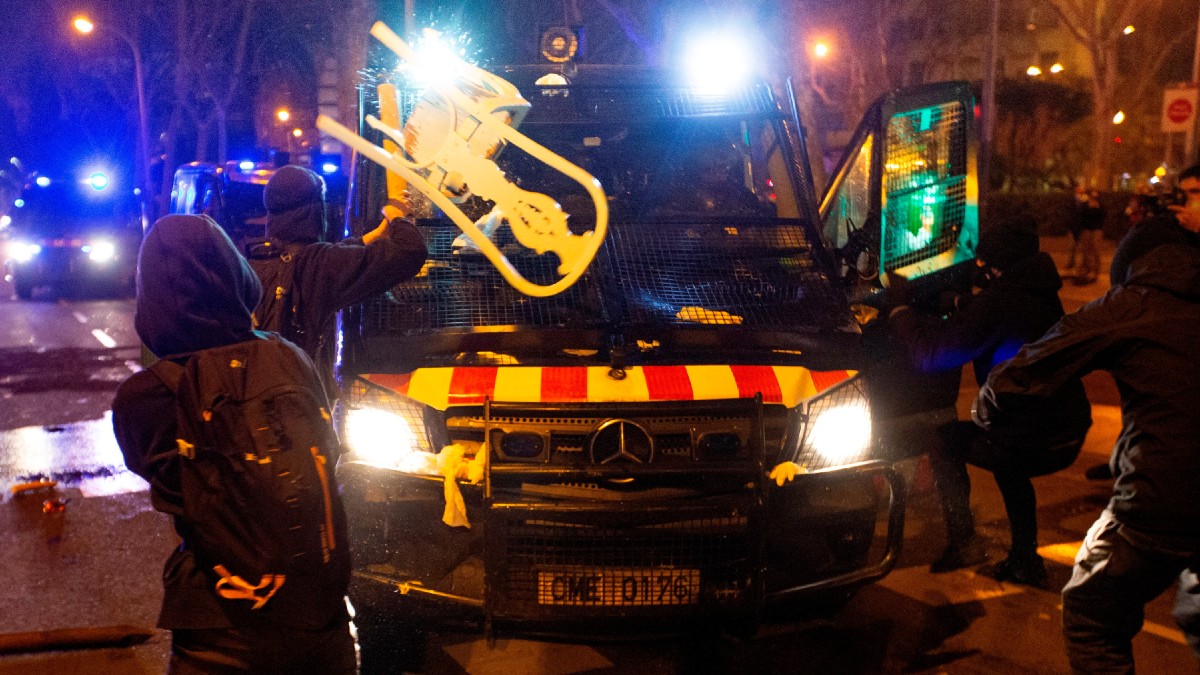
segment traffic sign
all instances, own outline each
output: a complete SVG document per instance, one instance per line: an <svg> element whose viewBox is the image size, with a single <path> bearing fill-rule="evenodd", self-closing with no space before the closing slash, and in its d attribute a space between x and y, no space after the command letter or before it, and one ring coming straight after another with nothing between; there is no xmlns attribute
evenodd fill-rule
<svg viewBox="0 0 1200 675"><path fill-rule="evenodd" d="M1164 133L1181 132L1186 132L1194 127L1197 107L1197 89L1193 87L1168 89L1164 93L1162 124L1162 129Z"/></svg>

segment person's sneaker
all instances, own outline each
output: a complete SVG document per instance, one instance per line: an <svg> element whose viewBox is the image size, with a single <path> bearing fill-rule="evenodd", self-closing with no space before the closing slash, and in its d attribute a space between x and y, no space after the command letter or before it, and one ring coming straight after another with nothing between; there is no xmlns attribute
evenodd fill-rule
<svg viewBox="0 0 1200 675"><path fill-rule="evenodd" d="M1044 560L1041 556L1035 554L1031 557L1014 558L1010 556L999 562L989 571L987 575L999 581L1007 581L1043 589L1048 578Z"/></svg>
<svg viewBox="0 0 1200 675"><path fill-rule="evenodd" d="M988 560L985 541L979 535L974 535L962 543L948 545L939 558L930 564L930 572L935 574L947 572L984 563Z"/></svg>
<svg viewBox="0 0 1200 675"><path fill-rule="evenodd" d="M1089 480L1097 481L1104 480L1110 480L1114 477L1109 463L1103 463L1092 466L1086 469L1084 473L1085 477Z"/></svg>

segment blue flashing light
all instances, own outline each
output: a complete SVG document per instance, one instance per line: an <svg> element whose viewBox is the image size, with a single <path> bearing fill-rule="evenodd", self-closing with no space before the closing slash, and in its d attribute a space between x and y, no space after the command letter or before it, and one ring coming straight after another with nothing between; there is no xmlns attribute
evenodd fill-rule
<svg viewBox="0 0 1200 675"><path fill-rule="evenodd" d="M244 160L238 163L239 170L244 171L250 171L255 170L256 166L254 162L249 160Z"/></svg>
<svg viewBox="0 0 1200 675"><path fill-rule="evenodd" d="M14 206L17 208L23 208L25 205L25 200L21 198L19 198L14 201Z"/></svg>
<svg viewBox="0 0 1200 675"><path fill-rule="evenodd" d="M48 187L51 183L51 179L46 176L38 176L35 182L38 187Z"/></svg>
<svg viewBox="0 0 1200 675"><path fill-rule="evenodd" d="M321 165L321 169L322 173L327 174L332 174L337 172L339 168L337 164L332 162L326 162Z"/></svg>
<svg viewBox="0 0 1200 675"><path fill-rule="evenodd" d="M95 172L88 176L86 183L91 186L94 190L99 191L106 189L109 185L109 179L107 175L101 172Z"/></svg>
<svg viewBox="0 0 1200 675"><path fill-rule="evenodd" d="M730 31L701 34L692 38L685 54L683 64L691 87L711 95L723 94L745 85L753 76L757 60L755 51L747 39Z"/></svg>

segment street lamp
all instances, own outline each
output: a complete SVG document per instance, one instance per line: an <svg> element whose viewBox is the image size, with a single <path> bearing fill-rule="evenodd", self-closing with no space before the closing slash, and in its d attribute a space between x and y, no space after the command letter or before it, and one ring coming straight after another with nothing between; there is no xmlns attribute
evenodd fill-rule
<svg viewBox="0 0 1200 675"><path fill-rule="evenodd" d="M134 74L138 108L138 153L140 157L143 190L147 196L153 193L150 169L147 113L141 53L137 43L126 34L118 29L103 25L96 25L84 15L74 18L73 27L82 34L90 34L98 29L102 29L116 36L125 42L131 49L134 61ZM151 201L151 209L155 205Z"/></svg>

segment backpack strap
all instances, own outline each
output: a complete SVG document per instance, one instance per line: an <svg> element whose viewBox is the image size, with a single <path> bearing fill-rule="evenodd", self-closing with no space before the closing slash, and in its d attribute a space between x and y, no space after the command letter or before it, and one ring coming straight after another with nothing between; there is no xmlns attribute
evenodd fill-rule
<svg viewBox="0 0 1200 675"><path fill-rule="evenodd" d="M179 385L182 379L184 372L184 367L178 363L167 358L163 358L152 364L148 369L153 374L174 394L178 394Z"/></svg>
<svg viewBox="0 0 1200 675"><path fill-rule="evenodd" d="M185 371L184 367L170 358L161 358L147 369L160 380L171 392L175 398L177 406L179 401L179 390ZM177 448L180 455L190 459L195 457L195 444L187 441L182 436L185 432L187 420L177 416L178 431L181 435L176 438Z"/></svg>

